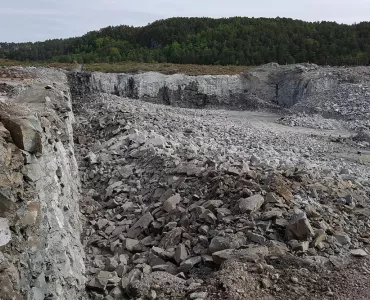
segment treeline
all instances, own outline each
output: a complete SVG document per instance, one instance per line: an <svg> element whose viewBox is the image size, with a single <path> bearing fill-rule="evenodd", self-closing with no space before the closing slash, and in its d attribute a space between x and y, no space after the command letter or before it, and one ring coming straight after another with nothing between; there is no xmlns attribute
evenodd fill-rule
<svg viewBox="0 0 370 300"><path fill-rule="evenodd" d="M334 22L307 22L284 18L252 18L236 17L222 19L200 18L174 18L157 21L144 27L116 26L90 32L81 37L65 39L48 40L44 42L28 43L0 43L0 58L10 59L22 61L52 61L64 63L70 63L76 61L80 63L133 61L138 62L163 62L191 64L226 65L257 65L270 62L287 63L310 62L319 64L342 65L367 65L370 61L370 21L352 25L338 24Z"/></svg>

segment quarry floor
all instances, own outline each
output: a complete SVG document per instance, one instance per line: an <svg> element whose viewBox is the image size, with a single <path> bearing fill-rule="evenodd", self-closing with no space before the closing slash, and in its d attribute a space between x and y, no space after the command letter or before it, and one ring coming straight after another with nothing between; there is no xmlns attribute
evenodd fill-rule
<svg viewBox="0 0 370 300"><path fill-rule="evenodd" d="M209 109L189 109L149 103L100 93L88 97L82 105L74 100L74 149L79 168L81 221L84 227L80 242L84 245L88 300L142 299L235 300L254 299L258 300L369 299L370 289L370 241L369 202L370 150L352 141L353 132L345 127L332 130L317 129L321 124L310 127L281 125L278 121L286 115L260 111L237 111ZM45 92L45 83L36 83L14 100L0 94L0 102L15 101L40 105L37 98ZM251 211L242 209L240 204L255 196L262 196L263 203ZM308 237L292 237L290 230L303 231ZM49 81L58 82L58 73L47 74ZM293 223L297 216L302 217L303 223ZM244 242L238 246L232 243L239 239ZM210 251L218 242L218 251ZM25 84L14 80L12 85Z"/></svg>
<svg viewBox="0 0 370 300"><path fill-rule="evenodd" d="M255 225L248 227L259 214L248 217L234 212L233 207L237 201L240 187L227 188L227 183L221 184L219 194L209 196L208 179L189 171L179 171L180 166L202 166L211 162L217 166L211 168L221 180L238 182L238 176L230 178L228 169L246 164L261 177L283 170L296 169L313 176L311 183L301 183L298 189L292 181L288 185L296 196L283 204L278 210L284 211L284 219L288 220L294 206L309 211L313 207L319 211L319 218L334 226L339 222L343 231L350 232L348 227L358 220L349 218L334 206L335 214L326 212L327 207L332 207L335 196L327 193L312 198L304 190L317 183L334 190L338 189L326 181L349 180L365 182L369 177L369 151L352 144L350 137L355 133L344 129L328 130L294 126L287 126L275 123L283 116L268 112L189 109L153 104L106 94L96 94L80 108L74 111L77 121L75 126L76 152L80 167L82 190L81 210L86 220L84 237L87 257L86 264L89 281L88 286L91 299L147 299L325 299L368 299L369 269L367 258L359 259L348 256L348 251L359 246L354 237L352 246L332 246L335 252L327 248L312 248L309 253L289 251L290 255L277 259L257 261L238 259L243 265L227 264L210 268L205 264L196 265L182 277L171 275L178 273L172 258L167 261L180 241L185 244L189 257L206 257L210 239L246 228L271 239L285 240L284 235L277 238ZM195 218L190 208L199 197L203 199L219 199L236 214L227 222L221 218L214 225ZM96 292L96 282L102 275L100 270L111 271L103 261L119 261L121 255L126 255L128 266L122 277L124 290L128 281L130 288L123 295L121 289L109 287ZM134 237L129 234L131 225L139 222L143 212L151 212L164 231L159 234L150 226ZM171 213L157 211L167 197L157 191L163 189L181 195L181 201ZM184 228L183 238L167 247L164 241L172 231L170 226L180 226L173 229ZM313 263L310 256L333 260L334 265ZM153 249L160 258L163 264L153 263ZM110 231L126 225L119 237ZM168 183L179 178L185 181L179 186ZM183 222L184 215L190 219L190 227ZM160 281L151 277L156 273L163 277ZM141 246L136 249L131 248L130 242ZM267 204L263 208L264 213L272 208ZM123 246L116 250L117 238ZM351 191L347 186L342 192L346 193ZM274 228L273 233L279 235L279 229ZM215 288L222 283L225 288ZM154 273L146 274L148 268ZM206 226L210 232L204 232ZM244 278L240 283L237 278ZM260 180L255 177L252 182Z"/></svg>
<svg viewBox="0 0 370 300"><path fill-rule="evenodd" d="M238 124L248 122L245 126L249 126L248 124L256 128L264 129L284 135L284 133L290 133L313 137L317 140L321 140L323 142L329 142L334 140L339 137L346 139L356 134L356 132L348 130L344 128L336 129L319 129L300 126L289 126L281 124L277 122L284 114L277 114L272 112L250 111L235 111L215 110L207 113L210 115L217 118L217 115L226 116L226 119ZM352 145L347 143L343 143L340 145L336 145L335 150L330 155L352 162L368 165L370 164L370 150L361 149L361 154L358 153L359 149L356 145Z"/></svg>

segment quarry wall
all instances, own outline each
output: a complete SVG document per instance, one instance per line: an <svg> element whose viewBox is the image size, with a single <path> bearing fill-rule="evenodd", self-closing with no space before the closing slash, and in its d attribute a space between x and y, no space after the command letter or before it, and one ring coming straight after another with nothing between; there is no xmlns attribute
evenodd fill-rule
<svg viewBox="0 0 370 300"><path fill-rule="evenodd" d="M20 70L12 70L0 69L1 78L13 78L9 86L14 86L13 92L6 101L0 102L0 283L0 299L25 299L32 300L55 299L84 299L84 250L80 242L81 224L78 204L79 200L79 180L77 164L75 159L72 129L74 118L71 108L71 99L66 76L61 72L42 70L36 72L42 73L33 78Z"/></svg>

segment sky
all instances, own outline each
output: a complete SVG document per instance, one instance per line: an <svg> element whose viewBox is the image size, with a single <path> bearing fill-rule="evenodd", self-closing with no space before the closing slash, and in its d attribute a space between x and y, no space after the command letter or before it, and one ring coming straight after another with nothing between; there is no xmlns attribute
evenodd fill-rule
<svg viewBox="0 0 370 300"><path fill-rule="evenodd" d="M332 21L349 24L365 21L370 21L370 0L265 0L128 0L0 0L0 42L13 42L40 41L48 39L81 36L89 31L96 30L108 26L123 25L144 26L156 20L179 16L192 17L230 17L235 16L258 17L286 17L310 21Z"/></svg>

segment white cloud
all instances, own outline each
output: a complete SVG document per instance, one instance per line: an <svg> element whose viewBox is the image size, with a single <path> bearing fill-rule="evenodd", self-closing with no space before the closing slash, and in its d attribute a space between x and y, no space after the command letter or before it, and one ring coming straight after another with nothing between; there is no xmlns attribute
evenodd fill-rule
<svg viewBox="0 0 370 300"><path fill-rule="evenodd" d="M241 16L256 17L287 17L312 21L319 21L323 20L336 21L340 23L351 23L363 21L369 18L366 14L370 9L370 0L303 0L299 1L293 0L226 0L123 0L1 0L0 19L0 41L32 41L56 38L62 38L82 35L88 31L95 30L111 25L117 25L124 24L138 26L142 26L159 19L180 16L198 16L221 17Z"/></svg>

